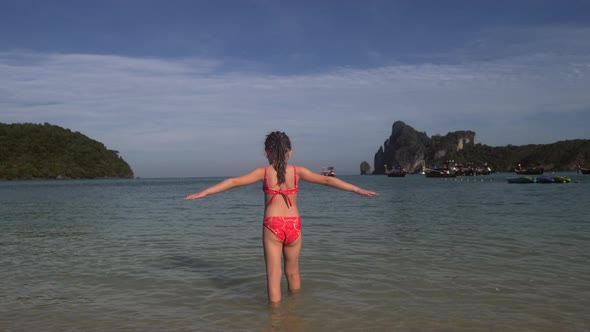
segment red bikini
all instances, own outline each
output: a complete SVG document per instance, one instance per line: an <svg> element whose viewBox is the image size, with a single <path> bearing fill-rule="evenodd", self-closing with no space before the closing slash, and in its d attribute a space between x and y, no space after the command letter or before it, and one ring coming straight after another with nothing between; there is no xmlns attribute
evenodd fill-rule
<svg viewBox="0 0 590 332"><path fill-rule="evenodd" d="M268 185L268 181L267 172L268 166L265 166L265 179L263 185L263 191L265 194L274 195L268 205L272 204L274 199L277 195L281 195L285 198L288 203L289 208L293 203L288 195L294 194L298 193L298 186L297 171L295 166L293 166L294 172L295 187L291 189L282 190L278 190L270 189Z"/></svg>
<svg viewBox="0 0 590 332"><path fill-rule="evenodd" d="M301 232L301 218L298 216L273 216L271 217L265 217L263 220L263 225L268 229L275 234L276 238L280 241L286 245L290 244L294 242L298 239Z"/></svg>
<svg viewBox="0 0 590 332"><path fill-rule="evenodd" d="M271 216L263 218L263 225L268 229L283 243L288 245L288 244L292 243L298 239L301 231L301 220L300 216ZM297 171L295 166L293 165L295 182L295 187L291 189L279 190L270 189L268 185L267 170L269 166L265 166L265 177L262 190L263 189L264 194L273 195L268 205L272 204L277 195L281 195L286 201L288 207L292 206L290 195L298 193L298 186Z"/></svg>

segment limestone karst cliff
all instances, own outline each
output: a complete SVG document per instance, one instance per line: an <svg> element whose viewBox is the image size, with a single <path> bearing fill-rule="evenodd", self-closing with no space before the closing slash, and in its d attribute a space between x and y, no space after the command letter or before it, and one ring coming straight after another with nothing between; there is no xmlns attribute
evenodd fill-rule
<svg viewBox="0 0 590 332"><path fill-rule="evenodd" d="M385 164L388 169L396 168L400 167L405 169L409 172L414 172L422 167L424 163L429 164L443 159L451 152L456 152L461 150L468 146L476 145L476 133L472 131L462 131L450 132L444 136L436 135L428 137L426 133L416 131L415 129L401 121L396 121L392 127L392 132L390 136L374 155L374 170L373 174L385 174Z"/></svg>
<svg viewBox="0 0 590 332"><path fill-rule="evenodd" d="M388 169L402 167L408 172L413 173L424 167L441 166L449 160L464 164L476 166L488 165L495 171L513 171L516 166L520 164L524 167L534 166L555 171L574 171L580 166L590 166L590 139L578 139L561 141L550 144L532 144L520 146L511 145L496 147L476 143L476 133L470 130L450 132L445 135L434 135L430 137L424 132L419 132L410 126L401 121L396 121L392 127L392 133L374 155L374 170L371 174L385 174L385 164Z"/></svg>

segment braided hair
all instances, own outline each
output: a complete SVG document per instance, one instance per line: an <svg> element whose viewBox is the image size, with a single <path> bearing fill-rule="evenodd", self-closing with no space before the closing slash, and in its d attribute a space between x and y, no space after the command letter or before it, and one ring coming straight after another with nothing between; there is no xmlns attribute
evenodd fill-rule
<svg viewBox="0 0 590 332"><path fill-rule="evenodd" d="M267 153L272 165L277 172L278 184L285 183L286 168L287 162L287 154L291 149L291 143L289 138L284 132L274 131L266 136L265 145L265 149Z"/></svg>

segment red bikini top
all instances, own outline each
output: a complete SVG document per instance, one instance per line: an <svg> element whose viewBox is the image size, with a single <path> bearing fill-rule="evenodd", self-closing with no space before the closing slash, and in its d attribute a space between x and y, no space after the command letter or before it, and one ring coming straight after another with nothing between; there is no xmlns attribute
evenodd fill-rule
<svg viewBox="0 0 590 332"><path fill-rule="evenodd" d="M282 195L288 201L288 206L292 206L292 202L290 197L288 195L294 194L298 193L298 186L297 171L295 166L293 164L294 173L295 187L290 189L282 190L278 190L270 189L268 185L267 170L269 166L265 166L265 177L262 190L266 194L273 195L269 203L269 205L273 203L274 198L278 195Z"/></svg>

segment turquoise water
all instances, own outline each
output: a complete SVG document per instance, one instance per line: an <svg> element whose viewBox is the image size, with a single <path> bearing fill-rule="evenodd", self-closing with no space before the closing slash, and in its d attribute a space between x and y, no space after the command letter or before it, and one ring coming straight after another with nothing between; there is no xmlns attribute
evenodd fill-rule
<svg viewBox="0 0 590 332"><path fill-rule="evenodd" d="M301 256L302 292L296 296L285 296L279 308L267 306L261 238L262 196L259 185L243 187L198 201L184 202L183 197L216 182L221 178L51 181L0 181L0 331L459 331L589 331L590 323L586 308L590 307L590 176L567 173L577 184L508 184L505 179L513 174L496 174L477 178L434 179L416 175L398 179L381 176L341 176L348 181L381 194L373 199L321 186L302 183L299 200L303 223L303 247Z"/></svg>

